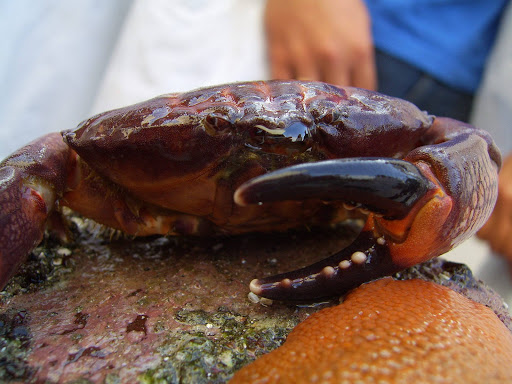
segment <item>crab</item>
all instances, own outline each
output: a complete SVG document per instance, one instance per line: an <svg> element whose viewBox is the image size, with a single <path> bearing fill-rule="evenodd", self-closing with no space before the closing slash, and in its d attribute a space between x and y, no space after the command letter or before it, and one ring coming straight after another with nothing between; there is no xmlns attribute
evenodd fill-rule
<svg viewBox="0 0 512 384"><path fill-rule="evenodd" d="M341 294L367 281L390 274L445 253L475 233L490 215L497 197L497 176L501 161L500 153L487 132L452 119L432 116L406 101L363 89L340 87L318 82L290 81L270 81L229 84L165 95L131 106L102 113L83 122L74 130L48 134L19 149L0 163L0 288L4 287L31 250L42 240L47 221L65 206L104 225L134 236L161 235L216 235L239 234L254 231L281 231L299 227L330 227L350 218L365 217L366 221L360 233L350 245L328 258L296 271L253 280L249 289L259 296L282 300L306 300Z"/></svg>

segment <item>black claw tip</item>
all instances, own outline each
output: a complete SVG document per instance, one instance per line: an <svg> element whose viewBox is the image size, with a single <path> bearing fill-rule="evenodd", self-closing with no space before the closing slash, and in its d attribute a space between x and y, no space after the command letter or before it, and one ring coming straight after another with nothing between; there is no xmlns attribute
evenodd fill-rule
<svg viewBox="0 0 512 384"><path fill-rule="evenodd" d="M235 203L242 205L289 200L319 199L327 201L337 200L360 206L371 211L384 215L389 218L401 218L408 214L410 209L428 190L430 183L413 164L403 160L388 158L349 158L302 164L281 169L250 180L239 187L235 194Z"/></svg>

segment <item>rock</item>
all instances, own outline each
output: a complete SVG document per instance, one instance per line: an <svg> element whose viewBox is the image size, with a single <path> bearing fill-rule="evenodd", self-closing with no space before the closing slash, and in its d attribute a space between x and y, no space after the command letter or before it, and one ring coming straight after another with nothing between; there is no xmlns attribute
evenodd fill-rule
<svg viewBox="0 0 512 384"><path fill-rule="evenodd" d="M116 237L117 233L104 233L75 217L75 242L64 246L49 238L33 252L29 260L0 296L0 382L95 383L174 383L183 382L206 383L224 383L236 371L256 358L278 347L297 324L318 310L339 303L337 298L319 303L297 305L274 302L270 307L248 300L248 284L254 278L286 271L326 257L344 246L355 233L354 227L348 227L348 236L338 230L317 232L291 232L276 234L258 234L226 238L198 239L150 238L133 240ZM420 277L440 282L490 306L510 329L510 318L499 297L481 283L475 280L467 268L444 262L439 259L399 274L398 278Z"/></svg>

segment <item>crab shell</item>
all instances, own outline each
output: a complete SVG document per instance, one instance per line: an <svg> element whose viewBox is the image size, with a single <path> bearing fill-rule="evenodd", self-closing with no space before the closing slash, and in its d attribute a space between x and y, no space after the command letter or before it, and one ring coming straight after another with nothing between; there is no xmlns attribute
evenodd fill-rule
<svg viewBox="0 0 512 384"><path fill-rule="evenodd" d="M305 226L330 226L351 217L364 215L368 218L362 232L350 246L329 258L304 269L251 282L251 290L257 294L276 299L308 299L341 293L368 280L391 273L444 253L477 231L489 216L495 203L497 191L497 174L502 158L488 133L461 122L431 116L405 101L362 89L337 87L319 82L271 81L233 84L201 89L186 93L164 95L136 105L103 113L85 121L74 131L46 135L14 153L0 164L0 286L4 285L33 247L41 240L48 215L58 207L66 206L100 223L136 236L157 234L180 235L236 234L252 231L273 231Z"/></svg>

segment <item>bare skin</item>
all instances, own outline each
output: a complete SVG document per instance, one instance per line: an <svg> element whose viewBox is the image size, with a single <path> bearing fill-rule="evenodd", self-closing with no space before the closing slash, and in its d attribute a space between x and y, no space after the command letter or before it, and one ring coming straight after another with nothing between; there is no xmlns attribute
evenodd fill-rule
<svg viewBox="0 0 512 384"><path fill-rule="evenodd" d="M498 199L494 210L490 218L483 228L478 232L478 236L483 239L488 241L489 244L494 251L503 255L512 263L512 174L512 155L509 154L504 160L499 176L498 193Z"/></svg>
<svg viewBox="0 0 512 384"><path fill-rule="evenodd" d="M268 0L265 12L265 23L271 71L271 77L278 79L289 79L318 80L341 86L349 85L374 90L376 86L376 75L370 18L364 2L360 0Z"/></svg>

